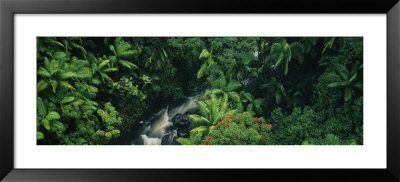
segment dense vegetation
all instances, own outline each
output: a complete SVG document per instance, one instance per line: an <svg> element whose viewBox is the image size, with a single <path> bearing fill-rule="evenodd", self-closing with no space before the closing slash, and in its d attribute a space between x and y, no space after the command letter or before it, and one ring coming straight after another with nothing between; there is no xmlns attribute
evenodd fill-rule
<svg viewBox="0 0 400 182"><path fill-rule="evenodd" d="M177 101L187 96L197 95L198 112L189 115L188 136L176 139L180 144L211 145L334 145L363 144L363 38L315 37L306 38L298 37L283 38L255 37L122 37L38 37L37 45L37 144L65 144L69 145L96 144L121 144L124 137L132 134L134 124L148 117L153 108L163 102Z"/></svg>

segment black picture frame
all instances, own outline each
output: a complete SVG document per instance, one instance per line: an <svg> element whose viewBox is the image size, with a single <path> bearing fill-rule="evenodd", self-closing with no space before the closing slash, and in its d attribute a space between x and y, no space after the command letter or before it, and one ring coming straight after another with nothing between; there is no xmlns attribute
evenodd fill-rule
<svg viewBox="0 0 400 182"><path fill-rule="evenodd" d="M305 0L301 1L289 0L249 0L245 1L235 0L198 0L194 1L182 0L64 0L0 0L0 114L0 179L7 181L162 181L224 181L233 179L247 181L255 177L261 180L282 181L400 181L400 127L399 96L400 86L399 82L400 74L400 24L400 4L397 0L377 1L355 0ZM69 14L106 13L251 13L378 13L387 15L387 169L382 169L85 169L14 169L14 51L14 14L30 14L32 13L65 13Z"/></svg>

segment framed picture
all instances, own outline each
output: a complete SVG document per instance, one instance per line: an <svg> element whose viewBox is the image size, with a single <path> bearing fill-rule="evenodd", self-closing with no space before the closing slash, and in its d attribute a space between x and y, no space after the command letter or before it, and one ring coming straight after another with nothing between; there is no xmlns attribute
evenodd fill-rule
<svg viewBox="0 0 400 182"><path fill-rule="evenodd" d="M89 1L1 1L1 68L1 123L1 168L0 177L6 181L79 181L186 180L223 180L227 177L245 180L250 176L277 181L299 180L304 181L339 180L400 181L398 124L399 32L400 5L397 1L377 2L340 1L325 2L253 1L245 3L222 1L214 2L148 1L144 2L100 0L95 2Z"/></svg>

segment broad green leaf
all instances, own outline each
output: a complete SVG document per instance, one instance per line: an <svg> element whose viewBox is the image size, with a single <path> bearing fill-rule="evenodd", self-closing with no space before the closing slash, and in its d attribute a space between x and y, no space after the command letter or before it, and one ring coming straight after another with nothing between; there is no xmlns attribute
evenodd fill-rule
<svg viewBox="0 0 400 182"><path fill-rule="evenodd" d="M40 80L37 84L37 92L39 92L46 89L48 87L49 83L43 80Z"/></svg>
<svg viewBox="0 0 400 182"><path fill-rule="evenodd" d="M69 72L65 72L60 75L62 79L76 78L78 74L76 72L68 71Z"/></svg>
<svg viewBox="0 0 400 182"><path fill-rule="evenodd" d="M90 68L88 67L84 67L80 69L77 73L77 78L82 78L80 79L87 78L91 78L92 76L92 72Z"/></svg>
<svg viewBox="0 0 400 182"><path fill-rule="evenodd" d="M52 87L53 94L54 93L56 93L57 85L58 87L58 82L54 80L50 79L49 81Z"/></svg>
<svg viewBox="0 0 400 182"><path fill-rule="evenodd" d="M344 65L338 63L334 64L334 66L335 70L338 74L344 81L348 81L348 77L349 73L347 68Z"/></svg>
<svg viewBox="0 0 400 182"><path fill-rule="evenodd" d="M100 80L96 78L92 78L92 83L96 85L97 85L101 84L101 81Z"/></svg>
<svg viewBox="0 0 400 182"><path fill-rule="evenodd" d="M203 63L197 73L197 77L198 79L202 78L203 74L204 76L204 71L206 67L206 63Z"/></svg>
<svg viewBox="0 0 400 182"><path fill-rule="evenodd" d="M163 49L162 48L163 55L167 58L168 58L167 52Z"/></svg>
<svg viewBox="0 0 400 182"><path fill-rule="evenodd" d="M349 82L351 82L357 77L357 73L355 73L349 80Z"/></svg>
<svg viewBox="0 0 400 182"><path fill-rule="evenodd" d="M128 61L123 60L119 60L118 63L122 66L129 69L138 69L138 66L133 63L132 63Z"/></svg>
<svg viewBox="0 0 400 182"><path fill-rule="evenodd" d="M66 126L65 128L64 124L57 120L53 120L55 121L51 121L51 129L53 130L64 131L66 130Z"/></svg>
<svg viewBox="0 0 400 182"><path fill-rule="evenodd" d="M41 140L44 139L44 134L42 132L38 131L37 132L37 140Z"/></svg>
<svg viewBox="0 0 400 182"><path fill-rule="evenodd" d="M193 145L193 144L189 138L184 138L180 137L176 140L183 145Z"/></svg>
<svg viewBox="0 0 400 182"><path fill-rule="evenodd" d="M92 92L97 93L98 92L98 88L94 86L90 85L89 86L89 90Z"/></svg>
<svg viewBox="0 0 400 182"><path fill-rule="evenodd" d="M41 122L44 127L46 130L50 130L50 121L46 119L42 119Z"/></svg>
<svg viewBox="0 0 400 182"><path fill-rule="evenodd" d="M290 62L292 58L292 54L291 49L289 45L286 41L284 41L283 45L284 43L284 48L286 56L286 60L288 64Z"/></svg>
<svg viewBox="0 0 400 182"><path fill-rule="evenodd" d="M323 77L325 82L330 83L334 82L338 82L345 81L341 79L340 76L335 73L331 72L327 74Z"/></svg>
<svg viewBox="0 0 400 182"><path fill-rule="evenodd" d="M344 90L344 100L345 102L351 99L352 93L351 92L351 88L350 87L346 87Z"/></svg>
<svg viewBox="0 0 400 182"><path fill-rule="evenodd" d="M106 79L112 82L114 81L108 76L108 75L104 73L100 73L103 79L105 78Z"/></svg>
<svg viewBox="0 0 400 182"><path fill-rule="evenodd" d="M201 59L206 58L206 59L210 57L212 55L207 51L209 50L203 49L199 57L199 59Z"/></svg>
<svg viewBox="0 0 400 182"><path fill-rule="evenodd" d="M78 59L74 59L71 64L74 66L72 67L80 68L86 66L90 65L89 64L89 61L87 60ZM94 59L96 58L91 58ZM90 57L89 55L88 57Z"/></svg>
<svg viewBox="0 0 400 182"><path fill-rule="evenodd" d="M334 42L335 38L334 37L332 38L326 43L325 42L325 46L322 52L322 55L326 50L327 48L331 48Z"/></svg>
<svg viewBox="0 0 400 182"><path fill-rule="evenodd" d="M105 73L118 71L118 68L106 68L103 70Z"/></svg>
<svg viewBox="0 0 400 182"><path fill-rule="evenodd" d="M48 113L46 117L47 120L53 120L60 119L60 115L56 112L54 111L52 111Z"/></svg>
<svg viewBox="0 0 400 182"><path fill-rule="evenodd" d="M333 82L335 83L331 83L327 85L327 87L334 88L335 87L339 87L347 85L346 82Z"/></svg>
<svg viewBox="0 0 400 182"><path fill-rule="evenodd" d="M57 61L53 59L53 60L50 61L49 68L50 74L52 75L57 72L59 71L59 65L58 61Z"/></svg>
<svg viewBox="0 0 400 182"><path fill-rule="evenodd" d="M110 50L114 53L115 56L116 54L115 47L113 45L109 45Z"/></svg>
<svg viewBox="0 0 400 182"><path fill-rule="evenodd" d="M289 65L288 61L286 61L284 73L285 77L288 73L288 65Z"/></svg>
<svg viewBox="0 0 400 182"><path fill-rule="evenodd" d="M39 74L37 75L41 75L40 76L48 78L52 76L51 75L45 68L41 67L40 67L37 73Z"/></svg>
<svg viewBox="0 0 400 182"><path fill-rule="evenodd" d="M39 116L44 117L47 113L47 109L45 105L44 104L43 99L42 101L41 97L37 97L37 109Z"/></svg>
<svg viewBox="0 0 400 182"><path fill-rule="evenodd" d="M200 126L195 128L191 130L189 131L191 132L201 132L206 131L209 129L205 126Z"/></svg>
<svg viewBox="0 0 400 182"><path fill-rule="evenodd" d="M61 81L59 82L62 87L75 91L75 89L71 84L66 81Z"/></svg>
<svg viewBox="0 0 400 182"><path fill-rule="evenodd" d="M72 104L70 105L79 106L85 103L85 101L81 99L79 99L71 103ZM97 110L97 108L95 108L92 110Z"/></svg>
<svg viewBox="0 0 400 182"><path fill-rule="evenodd" d="M45 38L45 42L52 44L58 45L59 46L63 48L65 48L63 44L58 41L57 41L53 38Z"/></svg>
<svg viewBox="0 0 400 182"><path fill-rule="evenodd" d="M53 58L57 60L63 61L67 59L67 56L65 52L61 52L59 51L53 54Z"/></svg>
<svg viewBox="0 0 400 182"><path fill-rule="evenodd" d="M274 69L276 69L280 64L284 57L284 55L285 54L281 53L276 60L276 62L274 66Z"/></svg>
<svg viewBox="0 0 400 182"><path fill-rule="evenodd" d="M87 54L87 52L83 46L82 48L82 46L77 44L73 42L71 42L71 46L73 47L81 50L83 54Z"/></svg>
<svg viewBox="0 0 400 182"><path fill-rule="evenodd" d="M110 60L105 60L103 61L99 64L98 69L100 70L109 63L110 63Z"/></svg>
<svg viewBox="0 0 400 182"><path fill-rule="evenodd" d="M72 96L68 97L64 97L60 102L60 104L65 104L71 102L75 100L75 97L70 97Z"/></svg>

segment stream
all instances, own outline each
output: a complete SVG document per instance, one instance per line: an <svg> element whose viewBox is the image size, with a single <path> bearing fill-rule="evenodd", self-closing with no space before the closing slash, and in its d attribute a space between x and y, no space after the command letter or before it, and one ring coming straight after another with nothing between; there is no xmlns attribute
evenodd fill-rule
<svg viewBox="0 0 400 182"><path fill-rule="evenodd" d="M189 132L188 127L190 120L186 114L195 112L197 110L196 97L187 97L184 102L173 108L166 107L157 112L147 119L139 122L140 128L139 134L129 143L132 145L176 145L180 144L175 140L179 137L187 137Z"/></svg>

